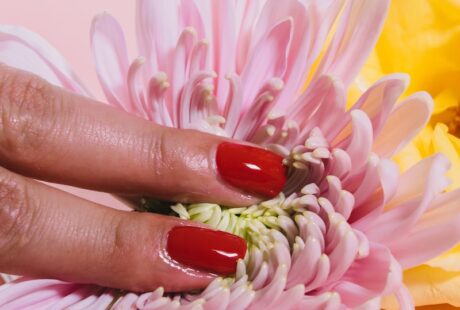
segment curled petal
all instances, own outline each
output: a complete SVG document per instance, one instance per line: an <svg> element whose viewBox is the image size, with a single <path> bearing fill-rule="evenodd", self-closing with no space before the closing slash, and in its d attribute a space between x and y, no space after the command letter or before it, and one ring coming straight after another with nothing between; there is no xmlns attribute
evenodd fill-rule
<svg viewBox="0 0 460 310"><path fill-rule="evenodd" d="M422 92L418 92L405 99L392 111L387 121L383 127L379 135L375 137L375 141L373 147L374 152L383 157L389 158L404 147L426 124L430 118L433 107L433 102L431 97L428 93Z"/></svg>
<svg viewBox="0 0 460 310"><path fill-rule="evenodd" d="M18 26L0 25L0 61L10 66L31 72L45 79L49 82L77 93L88 96L89 92L80 81L67 62L59 52L40 36L24 28Z"/></svg>
<svg viewBox="0 0 460 310"><path fill-rule="evenodd" d="M347 86L351 83L358 73L375 43L381 30L385 16L389 6L389 1L385 0L355 0L349 2L342 16L335 35L315 74L318 76L326 72L338 76Z"/></svg>
<svg viewBox="0 0 460 310"><path fill-rule="evenodd" d="M130 99L127 84L127 79L129 65L126 44L122 29L117 20L107 13L96 16L93 20L91 28L91 40L92 54L100 84L110 104L121 108L129 112L135 112L135 111Z"/></svg>

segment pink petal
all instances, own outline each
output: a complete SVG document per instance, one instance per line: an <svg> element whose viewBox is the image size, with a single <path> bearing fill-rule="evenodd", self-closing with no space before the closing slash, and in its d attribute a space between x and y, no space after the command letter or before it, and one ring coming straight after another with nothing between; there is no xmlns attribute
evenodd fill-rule
<svg viewBox="0 0 460 310"><path fill-rule="evenodd" d="M331 310L340 309L341 304L340 295L336 293L327 292L320 295L311 296L305 295L303 299L297 304L298 308L296 309L326 309Z"/></svg>
<svg viewBox="0 0 460 310"><path fill-rule="evenodd" d="M431 209L423 215L414 228L403 238L398 239L391 246L392 252L404 268L410 268L418 265L438 255L456 245L460 237L460 189L458 190L449 192L438 196L430 206Z"/></svg>
<svg viewBox="0 0 460 310"><path fill-rule="evenodd" d="M302 95L291 105L286 113L290 119L296 121L301 129L299 135L299 140L303 143L309 133L313 128L318 127L322 129L323 134L329 137L330 129L331 125L344 115L343 107L345 103L345 90L342 83L337 79L329 75L325 75L320 77L315 81L311 83Z"/></svg>
<svg viewBox="0 0 460 310"><path fill-rule="evenodd" d="M345 272L350 269L352 264L356 259L359 244L358 239L354 233L351 230L346 232L343 236L340 236L340 240L333 250L329 253L329 257L331 262L331 269L327 282L334 282L342 278Z"/></svg>
<svg viewBox="0 0 460 310"><path fill-rule="evenodd" d="M73 288L76 284L63 282L58 280L44 279L31 280L27 278L21 278L9 284L7 289L0 290L0 307L4 307L8 305L10 310L15 307L11 306L17 303L18 307L21 303L24 306L41 302L52 296L65 296L69 290Z"/></svg>
<svg viewBox="0 0 460 310"><path fill-rule="evenodd" d="M344 12L331 43L315 74L316 77L325 73L337 75L344 83L347 87L353 81L367 58L377 39L384 21L389 4L389 0L357 0L350 1Z"/></svg>
<svg viewBox="0 0 460 310"><path fill-rule="evenodd" d="M312 237L308 237L305 242L304 248L300 252L294 261L288 275L287 288L295 287L295 285L309 283L313 279L317 265L322 253L320 242L316 239Z"/></svg>
<svg viewBox="0 0 460 310"><path fill-rule="evenodd" d="M403 285L400 285L398 289L396 290L395 295L397 299L401 310L410 310L415 308L414 302L410 293L407 288Z"/></svg>
<svg viewBox="0 0 460 310"><path fill-rule="evenodd" d="M253 34L252 31L253 27L256 23L256 19L261 11L265 1L263 0L255 0L251 1L237 1L236 6L236 14L238 34L237 45L237 54L236 52L237 63L236 72L239 73L242 71L247 60L251 43L253 43L251 39Z"/></svg>
<svg viewBox="0 0 460 310"><path fill-rule="evenodd" d="M374 196L376 191L380 186L379 170L380 164L379 159L371 155L367 164L362 180L356 190L353 194L355 198L356 208L362 206L373 196Z"/></svg>
<svg viewBox="0 0 460 310"><path fill-rule="evenodd" d="M113 309L116 310L133 309L133 307L135 307L136 302L139 297L137 294L131 293L127 293L127 294L123 296L113 305ZM84 309L84 307L80 307L76 309ZM86 305L87 308L90 305Z"/></svg>
<svg viewBox="0 0 460 310"><path fill-rule="evenodd" d="M109 309L108 308L112 303L117 293L114 289L107 289L99 296L98 296L97 300L93 303L91 305L88 309L101 310Z"/></svg>
<svg viewBox="0 0 460 310"><path fill-rule="evenodd" d="M449 167L449 162L446 157L439 154L423 160L410 169L401 177L399 185L395 195L386 207L387 211L379 217L372 228L367 233L369 240L381 242L390 245L399 240L398 236L404 235L412 229L417 221L427 209L434 197L442 191L448 184L445 174Z"/></svg>
<svg viewBox="0 0 460 310"><path fill-rule="evenodd" d="M255 46L247 63L241 75L242 83L244 87L243 94L243 102L242 113L247 110L253 102L254 98L264 84L270 79L276 77L282 77L286 68L286 64L289 47L292 35L292 30L293 22L291 18L288 18L271 27Z"/></svg>
<svg viewBox="0 0 460 310"><path fill-rule="evenodd" d="M242 96L242 88L241 81L240 77L235 74L229 74L227 77L230 86L229 91L227 98L226 108L224 112L224 116L226 118L225 129L231 137L235 131L237 125L239 120L240 114L240 108L242 104L243 97Z"/></svg>
<svg viewBox="0 0 460 310"><path fill-rule="evenodd" d="M273 280L267 285L263 288L257 291L254 300L249 309L259 309L268 307L272 304L276 302L281 295L282 297L282 293L286 284L287 276L287 265L282 265L277 268L276 272L273 277Z"/></svg>
<svg viewBox="0 0 460 310"><path fill-rule="evenodd" d="M199 40L204 39L205 37L205 31L203 22L202 17L196 5L195 1L191 0L181 0L180 7L180 12L181 22L182 28L191 27L197 32L197 36Z"/></svg>
<svg viewBox="0 0 460 310"><path fill-rule="evenodd" d="M237 45L236 28L235 3L231 1L213 1L214 9L213 19L214 23L213 31L214 39L214 56L215 64L214 69L218 75L216 82L216 91L217 101L220 107L224 106L229 87L228 82L225 78L226 75L236 72L236 49Z"/></svg>
<svg viewBox="0 0 460 310"><path fill-rule="evenodd" d="M300 285L293 287L283 292L276 302L270 306L271 308L276 309L294 309L304 297L304 287L301 285Z"/></svg>
<svg viewBox="0 0 460 310"><path fill-rule="evenodd" d="M190 79L187 75L187 69L189 58L197 40L197 36L196 31L192 28L187 28L182 31L175 48L172 53L172 74L171 78L172 86L171 84L172 102L174 107L173 110L173 121L174 127L185 128L186 122L184 116L189 117L188 113L183 114L180 118L180 110L184 108L179 103L179 99L185 83ZM190 103L190 99L186 103L189 109Z"/></svg>
<svg viewBox="0 0 460 310"><path fill-rule="evenodd" d="M320 104L318 108L307 122L307 126L303 126L302 132L306 132L306 128L313 128L312 126L320 128L325 137L328 142L332 141L334 130L340 121L347 118L347 113L345 112L346 92L342 83L339 80L335 79L329 93L325 94L324 100ZM300 135L300 139L303 139L304 135Z"/></svg>
<svg viewBox="0 0 460 310"><path fill-rule="evenodd" d="M378 185L381 189L381 191L373 192L373 195L368 197L365 201L361 197L362 203L356 204L349 221L352 223L352 227L364 232L373 227L376 220L381 214L383 211L384 206L387 201L394 196L399 183L399 176L400 178L399 168L392 160L380 160L377 167L378 175ZM362 186L368 186L365 182Z"/></svg>
<svg viewBox="0 0 460 310"><path fill-rule="evenodd" d="M77 285L77 287L71 292L66 296L62 298L57 302L53 305L53 309L67 309L71 306L93 294L98 294L101 289L102 288L90 285Z"/></svg>
<svg viewBox="0 0 460 310"><path fill-rule="evenodd" d="M379 80L366 91L353 106L350 110L359 109L364 111L371 120L373 128L374 136L377 136L384 125L397 100L407 88L409 77L404 74L392 74L394 75L389 75Z"/></svg>
<svg viewBox="0 0 460 310"><path fill-rule="evenodd" d="M180 0L170 0L166 1L160 0L138 0L136 16L139 47L141 54L152 61L152 74L158 71L162 71L166 72L168 76L171 76L171 53L175 46L179 37L180 33L183 28L180 22ZM161 45L156 43L161 41Z"/></svg>
<svg viewBox="0 0 460 310"><path fill-rule="evenodd" d="M433 105L432 97L427 92L418 92L407 98L399 104L397 106L391 113L380 133L375 139L373 149L380 156L389 158L408 143L423 128L430 118Z"/></svg>
<svg viewBox="0 0 460 310"><path fill-rule="evenodd" d="M244 140L251 140L266 120L272 106L277 95L283 86L283 82L277 78L272 78L263 85L255 98L253 103L249 106L249 110L242 114L235 132L233 138Z"/></svg>
<svg viewBox="0 0 460 310"><path fill-rule="evenodd" d="M292 103L292 101L300 87L305 81L309 59L308 56L308 50L311 40L311 33L314 32L310 25L312 18L313 11L308 10L305 4L300 1L294 0L285 0L281 1L275 0L268 0L263 8L257 23L254 29L253 36L251 39L254 43L258 42L260 37L262 37L267 29L283 20L287 18L292 19L292 36L289 53L286 60L286 67L283 78L286 86L280 94L278 102L280 110Z"/></svg>
<svg viewBox="0 0 460 310"><path fill-rule="evenodd" d="M367 115L363 111L359 110L355 110L350 113L351 114L352 128L352 132L349 138L349 142L345 149L345 150L349 155L351 159L352 167L352 171L354 170L356 172L364 166L367 162L371 152L372 147L373 139L372 125Z"/></svg>
<svg viewBox="0 0 460 310"><path fill-rule="evenodd" d="M345 2L344 0L324 0L320 1L312 1L307 10L315 13L309 15L312 19L311 27L312 37L310 42L310 46L308 55L309 61L309 66L316 59L320 52L324 48L324 44L335 20L337 19L337 17Z"/></svg>
<svg viewBox="0 0 460 310"><path fill-rule="evenodd" d="M204 305L204 310L215 310L213 309L220 310L225 310L230 300L230 290L227 288L223 288L216 294L212 297L206 300L206 302Z"/></svg>
<svg viewBox="0 0 460 310"><path fill-rule="evenodd" d="M31 72L45 79L51 83L65 88L77 93L88 96L89 92L83 85L60 53L46 41L38 35L22 27L5 25L0 25L0 61L10 66Z"/></svg>
<svg viewBox="0 0 460 310"><path fill-rule="evenodd" d="M338 284L334 286L334 290L339 293L345 305L353 308L373 298L380 296L386 287L388 277L390 272L391 256L391 252L385 247L371 242L369 255L362 259L356 260L348 270Z"/></svg>
<svg viewBox="0 0 460 310"><path fill-rule="evenodd" d="M127 79L129 64L125 38L120 25L111 15L105 13L94 17L91 28L91 37L92 53L98 77L102 88L109 103L113 105L121 108L129 112L134 112L134 108L129 97L127 86Z"/></svg>
<svg viewBox="0 0 460 310"><path fill-rule="evenodd" d="M131 113L150 120L154 118L152 114L153 109L147 103L146 95L144 91L144 87L142 71L144 67L145 61L145 57L138 57L133 61L129 67L127 74L126 81L129 97L129 103L127 103L131 105Z"/></svg>

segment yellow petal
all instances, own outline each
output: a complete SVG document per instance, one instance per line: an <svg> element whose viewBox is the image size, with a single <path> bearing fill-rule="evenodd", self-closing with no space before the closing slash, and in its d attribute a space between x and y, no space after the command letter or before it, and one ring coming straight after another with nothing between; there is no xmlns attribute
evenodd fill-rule
<svg viewBox="0 0 460 310"><path fill-rule="evenodd" d="M450 89L460 97L460 90L455 86L460 74L460 58L457 53L460 47L460 6L457 1L419 0L405 0L401 1L393 1L385 27L376 49L383 69L386 73L403 70L410 73L413 78L410 91L426 89L435 97L446 88Z"/></svg>
<svg viewBox="0 0 460 310"><path fill-rule="evenodd" d="M449 135L449 139L451 142L457 153L458 154L460 154L460 139L452 135Z"/></svg>
<svg viewBox="0 0 460 310"><path fill-rule="evenodd" d="M416 307L416 310L450 310L457 309L459 308L446 304L440 304L436 305L424 306Z"/></svg>
<svg viewBox="0 0 460 310"><path fill-rule="evenodd" d="M417 305L426 305L448 303L456 307L460 306L460 272L451 272L441 269L432 267L425 265L423 265L404 272L404 282L408 287Z"/></svg>
<svg viewBox="0 0 460 310"><path fill-rule="evenodd" d="M450 89L446 89L440 92L440 94L434 98L435 105L434 107L433 114L438 114L443 112L450 108L454 108L458 106L459 102L459 99L454 92Z"/></svg>
<svg viewBox="0 0 460 310"><path fill-rule="evenodd" d="M428 309L449 309L450 307L444 304L447 304L457 307L460 306L460 272L450 272L425 265L422 265L418 267L410 269L404 272L404 282L413 297L415 305L417 306L438 305ZM394 296L387 296L382 301L382 307L385 309L399 309L398 305Z"/></svg>
<svg viewBox="0 0 460 310"><path fill-rule="evenodd" d="M415 164L421 159L431 155L434 153L432 142L433 136L433 130L430 126L426 126L405 148L403 148L400 152L394 156L393 160L399 165L402 171L404 171L411 167Z"/></svg>
<svg viewBox="0 0 460 310"><path fill-rule="evenodd" d="M458 0L399 0L392 2L389 13L380 38L373 53L361 73L361 77L369 83L374 83L379 75L397 72L405 72L410 74L411 82L406 94L421 90L427 90L435 99L435 113L439 113L449 107L460 104L460 88L458 84L460 77L460 58L458 54L460 47L460 4Z"/></svg>
<svg viewBox="0 0 460 310"><path fill-rule="evenodd" d="M451 163L451 167L447 174L447 175L453 183L446 190L450 190L460 187L460 154L456 148L454 143L455 143L457 139L457 144L460 144L458 141L459 139L449 134L447 127L443 124L437 124L434 130L433 137L433 149L435 153L440 152L447 156Z"/></svg>
<svg viewBox="0 0 460 310"><path fill-rule="evenodd" d="M460 58L458 52L460 48L460 0L398 0L392 2L388 18L384 26L383 32L371 57L361 73L360 78L370 84L376 81L376 72L387 74L395 72L407 72L411 77L411 83L405 95L421 90L427 90L433 97L435 102L434 115L430 124L400 153L394 158L403 171L409 168L422 158L441 152L447 156L453 164L447 175L453 182L447 190L460 187L460 140L447 132L447 126L441 123L451 124L460 106ZM460 244L449 251L423 265L405 272L405 281L414 297L417 305L432 305L449 303L460 307ZM394 299L385 299L386 307L397 309ZM437 305L428 309L446 309L450 307Z"/></svg>
<svg viewBox="0 0 460 310"><path fill-rule="evenodd" d="M396 155L394 156L393 160L398 164L401 169L401 171L405 171L411 167L416 163L423 158L421 153L419 149L416 144L417 143L412 142L409 144Z"/></svg>
<svg viewBox="0 0 460 310"><path fill-rule="evenodd" d="M426 263L428 265L432 267L440 268L450 272L460 272L460 244L459 244L447 252L433 259Z"/></svg>

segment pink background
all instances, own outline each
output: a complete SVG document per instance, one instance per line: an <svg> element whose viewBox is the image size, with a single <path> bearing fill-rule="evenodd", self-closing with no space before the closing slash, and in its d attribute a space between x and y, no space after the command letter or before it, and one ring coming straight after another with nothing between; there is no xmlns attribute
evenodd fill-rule
<svg viewBox="0 0 460 310"><path fill-rule="evenodd" d="M91 56L89 34L92 18L99 13L108 12L118 19L124 30L130 51L130 56L135 56L135 26L134 21L136 1L132 0L79 0L75 1L63 0L0 0L0 23L20 25L39 34L59 50L68 61L85 84L99 99L103 99L93 67Z"/></svg>
<svg viewBox="0 0 460 310"><path fill-rule="evenodd" d="M68 61L83 82L99 100L104 100L93 66L91 55L89 34L92 19L96 15L103 12L108 12L118 19L124 30L130 52L130 56L135 57L136 50L135 39L135 26L134 22L135 10L135 0L123 0L79 0L75 1L63 0L0 0L0 24L11 24L23 26L39 34L59 50ZM122 207L121 203L110 195L62 186L58 186L73 193L112 207Z"/></svg>

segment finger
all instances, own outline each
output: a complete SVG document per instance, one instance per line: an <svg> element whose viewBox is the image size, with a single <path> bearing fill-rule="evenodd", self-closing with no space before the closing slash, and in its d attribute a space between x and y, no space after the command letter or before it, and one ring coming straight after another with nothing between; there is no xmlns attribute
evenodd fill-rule
<svg viewBox="0 0 460 310"><path fill-rule="evenodd" d="M264 198L271 198L280 192L285 182L285 173L281 157L263 149L227 142L224 138L191 130L179 130L160 126L83 97L62 90L33 75L3 66L0 71L0 163L9 169L28 176L45 180L98 190L126 194L143 194L169 200L188 202L214 202L226 205L247 205Z"/></svg>
<svg viewBox="0 0 460 310"><path fill-rule="evenodd" d="M183 221L177 218L145 213L120 211L98 205L0 168L0 272L43 278L54 278L77 283L92 283L105 286L137 291L146 291L162 286L169 291L182 291L203 288L218 274L227 275L235 272L237 259L245 257L246 245L243 239L233 235L203 228L195 223Z"/></svg>

